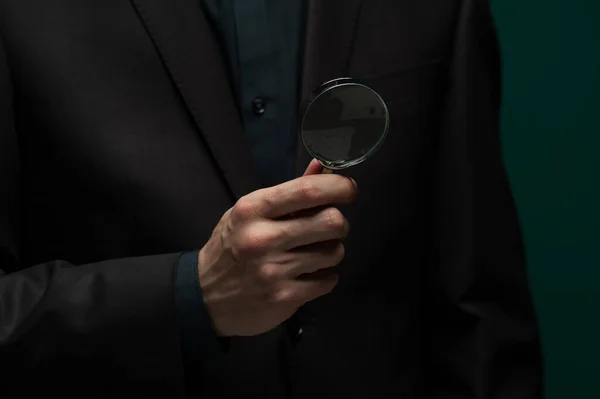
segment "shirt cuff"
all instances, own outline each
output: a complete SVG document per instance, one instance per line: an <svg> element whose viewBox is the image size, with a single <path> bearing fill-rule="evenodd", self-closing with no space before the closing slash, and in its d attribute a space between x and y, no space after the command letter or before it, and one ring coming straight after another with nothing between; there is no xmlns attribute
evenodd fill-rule
<svg viewBox="0 0 600 399"><path fill-rule="evenodd" d="M198 252L185 252L180 256L176 271L175 286L175 301L177 322L181 339L181 346L183 363L186 374L192 370L196 370L203 362L221 352L221 345L212 327L209 314L203 300L198 273Z"/></svg>

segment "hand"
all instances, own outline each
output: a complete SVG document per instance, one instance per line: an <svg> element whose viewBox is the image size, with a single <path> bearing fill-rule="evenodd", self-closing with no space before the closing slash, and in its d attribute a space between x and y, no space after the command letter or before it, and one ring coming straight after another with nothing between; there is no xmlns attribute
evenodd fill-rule
<svg viewBox="0 0 600 399"><path fill-rule="evenodd" d="M333 174L320 174L321 167L314 160L307 169L304 176L277 186L256 191L242 198L224 214L208 242L199 253L199 277L204 300L212 320L214 328L218 336L247 336L256 335L269 331L291 317L297 309L307 302L331 292L339 280L334 268L343 260L345 250L342 241L349 233L348 222L335 205L351 203L357 195L356 183L349 178Z"/></svg>

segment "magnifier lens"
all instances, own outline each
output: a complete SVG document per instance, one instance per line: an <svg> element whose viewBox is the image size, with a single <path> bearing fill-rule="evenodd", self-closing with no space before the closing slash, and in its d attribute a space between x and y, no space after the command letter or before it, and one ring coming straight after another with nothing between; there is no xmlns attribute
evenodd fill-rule
<svg viewBox="0 0 600 399"><path fill-rule="evenodd" d="M320 87L305 104L301 126L301 135L307 151L327 168L335 170L344 169L362 162L372 155L381 145L387 134L389 123L389 115L387 107L383 100L374 90L359 82L349 78L345 78L329 82Z"/></svg>

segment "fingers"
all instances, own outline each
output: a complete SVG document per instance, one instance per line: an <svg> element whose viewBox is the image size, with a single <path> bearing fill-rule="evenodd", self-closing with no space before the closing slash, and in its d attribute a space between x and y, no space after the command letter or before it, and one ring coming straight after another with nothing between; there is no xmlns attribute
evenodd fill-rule
<svg viewBox="0 0 600 399"><path fill-rule="evenodd" d="M331 292L338 282L338 274L335 268L343 260L345 251L343 244L337 240L328 242L316 244L293 251L287 253L287 261L269 264L264 270L271 281L285 281L284 285L288 298L300 306L305 303Z"/></svg>
<svg viewBox="0 0 600 399"><path fill-rule="evenodd" d="M315 159L313 159L309 164L303 175L303 176L316 175L321 173L323 169L322 165Z"/></svg>
<svg viewBox="0 0 600 399"><path fill-rule="evenodd" d="M232 209L232 217L236 220L247 220L254 217L277 219L286 217L297 212L327 205L347 204L353 201L356 197L358 189L355 180L340 175L323 173L323 166L314 158L308 166L302 177L276 186L256 191L241 198Z"/></svg>
<svg viewBox="0 0 600 399"><path fill-rule="evenodd" d="M288 280L277 288L274 293L274 298L276 302L293 304L295 308L299 308L306 303L322 296L329 294L335 287L339 281L339 277L335 269L330 268L318 271L310 275L306 275L299 278Z"/></svg>
<svg viewBox="0 0 600 399"><path fill-rule="evenodd" d="M305 211L293 218L275 221L272 228L280 231L276 236L280 239L274 243L279 250L286 251L296 248L308 246L312 244L335 240L342 240L346 238L350 231L350 225L348 221L337 208L329 207L316 209L312 211Z"/></svg>
<svg viewBox="0 0 600 399"><path fill-rule="evenodd" d="M241 199L236 206L243 205L243 215L251 214L267 218L276 219L299 211L321 206L350 203L357 197L357 184L351 179L343 176L332 174L319 174L315 175L304 176L277 186L256 191Z"/></svg>
<svg viewBox="0 0 600 399"><path fill-rule="evenodd" d="M330 207L330 208L317 209L311 212L303 211L303 216L282 220L272 220L258 219L236 234L234 249L238 256L262 256L276 253L280 254L295 250L301 251L306 247L316 244L331 241L342 241L350 234L350 224L338 209Z"/></svg>
<svg viewBox="0 0 600 399"><path fill-rule="evenodd" d="M295 280L291 283L295 291L299 293L300 301L304 304L318 298L331 293L339 281L339 277L335 269L331 268L327 269L323 269L314 273Z"/></svg>
<svg viewBox="0 0 600 399"><path fill-rule="evenodd" d="M345 255L345 249L343 243L337 240L319 243L296 249L288 253L290 259L283 267L285 276L289 278L309 278L316 276L314 273L327 269L333 268L341 263Z"/></svg>

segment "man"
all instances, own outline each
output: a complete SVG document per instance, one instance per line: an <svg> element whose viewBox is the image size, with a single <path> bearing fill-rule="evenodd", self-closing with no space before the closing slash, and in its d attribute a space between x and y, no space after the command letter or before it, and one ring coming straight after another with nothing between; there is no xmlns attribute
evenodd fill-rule
<svg viewBox="0 0 600 399"><path fill-rule="evenodd" d="M500 79L497 42L488 4L482 0L316 0L304 1L117 0L1 0L0 5L0 263L0 360L2 397L31 397L42 392L66 397L337 398L540 398L541 370L537 327L527 282L519 228L501 158L498 129ZM362 79L388 102L392 124L386 143L373 158L341 175L324 175L296 141L298 102L321 83L344 75Z"/></svg>

